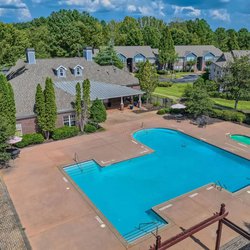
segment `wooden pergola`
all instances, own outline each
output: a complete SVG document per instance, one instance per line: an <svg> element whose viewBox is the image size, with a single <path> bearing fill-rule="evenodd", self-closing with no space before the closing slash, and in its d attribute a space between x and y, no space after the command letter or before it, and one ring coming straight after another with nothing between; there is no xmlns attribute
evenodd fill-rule
<svg viewBox="0 0 250 250"><path fill-rule="evenodd" d="M167 240L162 242L161 237L160 235L156 235L156 242L153 247L152 245L149 250L163 250L167 249L176 244L189 237L207 227L217 222L218 222L217 235L216 239L215 250L219 250L220 246L221 239L222 233L222 225L224 224L233 230L247 239L250 240L250 234L226 218L228 216L229 212L227 212L225 208L225 204L221 204L220 212L215 214L209 218L195 225L171 238Z"/></svg>

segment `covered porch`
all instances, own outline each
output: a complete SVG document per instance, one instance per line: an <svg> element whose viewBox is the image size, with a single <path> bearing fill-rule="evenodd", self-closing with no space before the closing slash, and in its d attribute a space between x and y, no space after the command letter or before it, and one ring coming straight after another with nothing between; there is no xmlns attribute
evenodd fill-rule
<svg viewBox="0 0 250 250"><path fill-rule="evenodd" d="M141 109L142 102L141 98L144 93L143 91L125 86L123 86L116 84L112 84L94 81L90 81L90 97L91 101L98 99L103 101L107 109L114 108L118 108L122 111L126 106L131 105L131 107L135 106ZM74 97L76 94L75 88L78 81L72 81L68 82L64 82L56 82L55 85L56 87L61 89Z"/></svg>

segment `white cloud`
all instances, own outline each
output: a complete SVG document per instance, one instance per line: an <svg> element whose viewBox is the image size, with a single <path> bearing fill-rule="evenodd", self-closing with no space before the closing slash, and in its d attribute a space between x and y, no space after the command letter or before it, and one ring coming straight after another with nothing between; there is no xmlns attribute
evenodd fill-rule
<svg viewBox="0 0 250 250"><path fill-rule="evenodd" d="M175 16L182 15L190 17L199 17L201 14L201 10L199 9L197 9L191 6L185 6L185 7L173 5L172 7L174 10L174 14Z"/></svg>
<svg viewBox="0 0 250 250"><path fill-rule="evenodd" d="M122 11L126 10L129 12L138 12L143 15L160 15L164 16L164 10L165 6L162 0L153 0L155 1L147 0L142 0L144 1L136 0L118 0L120 1L114 0L59 0L59 5L65 5L77 7L80 7L85 10L90 12L94 12L104 10L102 9L109 10ZM32 0L35 1L42 1L40 0Z"/></svg>
<svg viewBox="0 0 250 250"><path fill-rule="evenodd" d="M219 20L229 22L230 20L230 14L226 11L228 10L222 9L213 9L215 10L210 10L209 12L211 17L216 20Z"/></svg>
<svg viewBox="0 0 250 250"><path fill-rule="evenodd" d="M30 11L26 4L21 0L0 0L0 16L5 16L16 15L18 18L18 20L23 21L28 20L32 18L31 15Z"/></svg>
<svg viewBox="0 0 250 250"><path fill-rule="evenodd" d="M132 5L128 5L127 8L128 12L136 12L137 8L136 6L131 4Z"/></svg>

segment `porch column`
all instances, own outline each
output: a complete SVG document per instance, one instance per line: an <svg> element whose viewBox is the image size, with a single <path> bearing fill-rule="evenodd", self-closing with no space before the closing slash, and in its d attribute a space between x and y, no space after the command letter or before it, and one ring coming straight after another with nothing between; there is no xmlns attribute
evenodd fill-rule
<svg viewBox="0 0 250 250"><path fill-rule="evenodd" d="M138 106L138 108L141 108L142 103L141 99L141 95L139 95Z"/></svg>
<svg viewBox="0 0 250 250"><path fill-rule="evenodd" d="M121 97L120 109L121 111L124 110L124 106L123 97Z"/></svg>

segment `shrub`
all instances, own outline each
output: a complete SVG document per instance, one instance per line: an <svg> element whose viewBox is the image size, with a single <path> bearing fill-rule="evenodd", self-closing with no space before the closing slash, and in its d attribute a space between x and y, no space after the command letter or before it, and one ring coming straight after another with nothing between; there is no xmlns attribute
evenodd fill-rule
<svg viewBox="0 0 250 250"><path fill-rule="evenodd" d="M160 75L164 75L168 73L166 70L159 70L156 72Z"/></svg>
<svg viewBox="0 0 250 250"><path fill-rule="evenodd" d="M158 87L171 87L173 84L170 82L159 82L158 85Z"/></svg>
<svg viewBox="0 0 250 250"><path fill-rule="evenodd" d="M159 115L163 115L170 112L170 108L163 108L157 111L158 116Z"/></svg>
<svg viewBox="0 0 250 250"><path fill-rule="evenodd" d="M44 138L42 134L36 133L32 133L34 134L27 134L23 135L22 140L23 141L16 143L18 144L14 144L19 148L23 148L29 145L40 144L44 142Z"/></svg>
<svg viewBox="0 0 250 250"><path fill-rule="evenodd" d="M246 115L242 113L235 111L227 110L223 110L213 109L211 115L211 117L218 118L227 121L231 121L243 123L246 119Z"/></svg>
<svg viewBox="0 0 250 250"><path fill-rule="evenodd" d="M84 127L84 131L87 133L93 133L97 131L97 130L96 126L95 126L91 124L86 124Z"/></svg>
<svg viewBox="0 0 250 250"><path fill-rule="evenodd" d="M97 99L94 101L93 101L90 111L90 116L91 120L97 123L100 123L106 121L107 117L107 114L106 109L102 101Z"/></svg>
<svg viewBox="0 0 250 250"><path fill-rule="evenodd" d="M70 127L69 126L65 126L60 128L55 129L55 131L53 133L52 138L55 140L59 140L68 138L76 136L79 132L79 131L78 127L74 126Z"/></svg>

